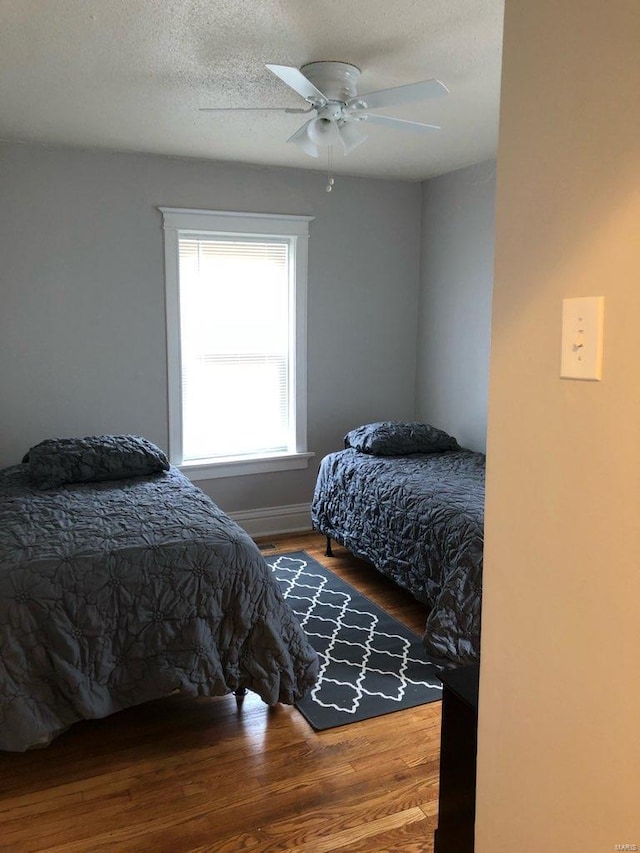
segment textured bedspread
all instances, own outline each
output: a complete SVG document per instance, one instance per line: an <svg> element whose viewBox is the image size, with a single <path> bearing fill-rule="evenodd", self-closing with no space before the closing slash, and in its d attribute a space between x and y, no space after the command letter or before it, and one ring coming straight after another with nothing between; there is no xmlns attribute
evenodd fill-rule
<svg viewBox="0 0 640 853"><path fill-rule="evenodd" d="M468 663L477 660L479 655L481 582L482 567L485 455L469 451L460 451L391 457L372 456L350 448L325 457L321 464L312 505L312 520L315 528L345 546L354 554L369 562L431 608L426 624L424 644L433 661L447 665Z"/></svg>
<svg viewBox="0 0 640 853"><path fill-rule="evenodd" d="M126 707L179 692L184 695L220 695L246 686L269 704L292 703L316 680L317 659L256 546L244 531L176 469L146 477L37 490L28 486L25 464L0 471L0 750L21 750L46 743L78 719L102 717Z"/></svg>

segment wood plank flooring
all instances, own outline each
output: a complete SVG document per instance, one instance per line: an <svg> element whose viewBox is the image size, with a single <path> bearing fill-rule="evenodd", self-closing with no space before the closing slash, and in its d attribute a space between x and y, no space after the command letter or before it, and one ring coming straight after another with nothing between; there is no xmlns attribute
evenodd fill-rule
<svg viewBox="0 0 640 853"><path fill-rule="evenodd" d="M431 853L437 814L440 702L316 734L294 707L280 706L270 709L251 693L239 704L233 696L208 699L171 698L127 710L103 720L79 723L45 749L20 754L0 753L0 850L12 853L166 853L252 853L256 851L374 853ZM340 547L334 547L335 558L324 558L324 538L312 533L262 541L265 556L281 551L304 550L323 562L415 631L421 634L426 609Z"/></svg>

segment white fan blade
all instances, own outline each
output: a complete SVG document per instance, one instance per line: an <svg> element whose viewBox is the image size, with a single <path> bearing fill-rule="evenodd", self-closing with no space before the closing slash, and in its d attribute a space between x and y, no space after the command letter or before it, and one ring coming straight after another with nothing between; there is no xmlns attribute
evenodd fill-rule
<svg viewBox="0 0 640 853"><path fill-rule="evenodd" d="M349 101L347 106L358 109L370 109L413 102L421 99L447 95L449 90L443 83L435 78L425 81L373 92L357 96Z"/></svg>
<svg viewBox="0 0 640 853"><path fill-rule="evenodd" d="M309 127L315 119L311 119L299 128L287 141L289 143L294 143L305 153L316 158L319 157L319 147L309 138L308 131Z"/></svg>
<svg viewBox="0 0 640 853"><path fill-rule="evenodd" d="M346 156L354 150L358 146L367 139L367 135L362 130L356 123L350 122L338 127L339 136L344 149L344 155Z"/></svg>
<svg viewBox="0 0 640 853"><path fill-rule="evenodd" d="M243 107L219 107L217 108L199 108L199 111L207 112L208 111L275 111L289 113L303 114L309 112L310 110L299 108L277 108L257 107L253 108Z"/></svg>
<svg viewBox="0 0 640 853"><path fill-rule="evenodd" d="M366 123L378 124L405 130L423 132L442 129L438 125L426 124L387 116L366 114Z"/></svg>
<svg viewBox="0 0 640 853"><path fill-rule="evenodd" d="M309 79L302 74L300 70L294 67L270 64L265 66L287 85L311 103L318 104L316 103L326 104L328 99Z"/></svg>

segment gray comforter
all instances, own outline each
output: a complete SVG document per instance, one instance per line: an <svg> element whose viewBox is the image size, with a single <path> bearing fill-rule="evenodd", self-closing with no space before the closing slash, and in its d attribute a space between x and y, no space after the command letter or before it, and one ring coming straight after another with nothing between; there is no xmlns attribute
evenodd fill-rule
<svg viewBox="0 0 640 853"><path fill-rule="evenodd" d="M400 456L374 456L349 448L326 456L321 464L312 505L312 520L315 528L345 546L354 554L369 562L430 608L424 636L425 648L433 661L448 666L473 662L479 659L480 609L482 575L485 456L468 450Z"/></svg>
<svg viewBox="0 0 640 853"><path fill-rule="evenodd" d="M256 692L268 704L295 702L316 679L317 658L258 550L248 535L174 467L163 473L108 482L67 485L42 492L29 486L25 464L0 471L0 749L17 751L44 744L79 719L103 717L123 708L175 693L194 696L219 695L244 687Z"/></svg>

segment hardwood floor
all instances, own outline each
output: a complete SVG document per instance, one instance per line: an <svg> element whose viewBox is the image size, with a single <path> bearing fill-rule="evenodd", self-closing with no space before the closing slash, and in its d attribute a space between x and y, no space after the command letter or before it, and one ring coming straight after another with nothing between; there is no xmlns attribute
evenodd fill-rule
<svg viewBox="0 0 640 853"><path fill-rule="evenodd" d="M374 853L431 853L437 812L440 702L316 734L294 707L280 706L270 709L250 693L239 706L234 696L191 700L171 698L124 711L103 720L77 724L45 749L20 754L0 753L0 851L66 853L194 853L276 851L307 853L370 851ZM304 549L420 634L423 629L426 609L337 545L334 558L324 558L324 538L314 534L275 538L260 542L265 554Z"/></svg>

